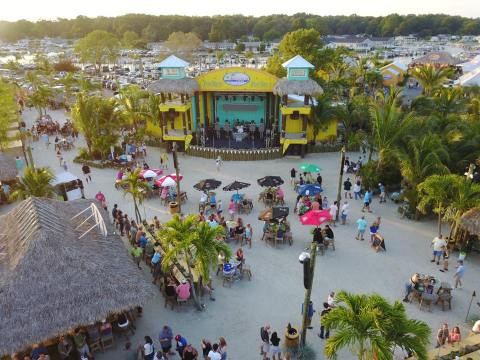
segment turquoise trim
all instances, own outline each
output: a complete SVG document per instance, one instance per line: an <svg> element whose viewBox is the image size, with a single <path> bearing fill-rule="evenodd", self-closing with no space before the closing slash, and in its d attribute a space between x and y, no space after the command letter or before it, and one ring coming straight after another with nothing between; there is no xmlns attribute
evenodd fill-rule
<svg viewBox="0 0 480 360"><path fill-rule="evenodd" d="M287 71L287 79L290 80L308 80L309 78L309 69L307 68L288 68Z"/></svg>
<svg viewBox="0 0 480 360"><path fill-rule="evenodd" d="M195 95L192 96L191 104L192 108L192 112L193 130L196 130L197 126L196 102L197 100Z"/></svg>
<svg viewBox="0 0 480 360"><path fill-rule="evenodd" d="M162 67L160 68L161 72L161 78L170 79L182 79L186 77L185 70L184 68L174 67Z"/></svg>

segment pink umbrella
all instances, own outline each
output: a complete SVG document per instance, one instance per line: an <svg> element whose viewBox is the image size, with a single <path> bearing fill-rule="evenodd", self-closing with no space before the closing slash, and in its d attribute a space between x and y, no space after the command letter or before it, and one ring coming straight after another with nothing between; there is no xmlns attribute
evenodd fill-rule
<svg viewBox="0 0 480 360"><path fill-rule="evenodd" d="M303 225L306 225L319 226L327 221L331 220L332 219L332 215L330 214L329 210L311 210L300 216L300 220Z"/></svg>
<svg viewBox="0 0 480 360"><path fill-rule="evenodd" d="M176 175L174 174L170 174L160 177L155 183L155 185L159 187L164 187L175 186L176 184ZM184 178L183 177L182 175L179 175L179 179L180 181Z"/></svg>
<svg viewBox="0 0 480 360"><path fill-rule="evenodd" d="M144 170L141 170L139 174L139 177L144 178L152 178L157 177L163 174L163 170L157 169L148 169Z"/></svg>

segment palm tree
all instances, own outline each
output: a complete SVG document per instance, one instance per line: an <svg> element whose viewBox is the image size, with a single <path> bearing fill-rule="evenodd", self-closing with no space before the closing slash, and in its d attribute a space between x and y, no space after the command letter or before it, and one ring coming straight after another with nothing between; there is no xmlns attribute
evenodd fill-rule
<svg viewBox="0 0 480 360"><path fill-rule="evenodd" d="M63 85L64 97L64 104L66 109L69 110L71 105L70 101L73 95L73 87L77 84L77 80L75 78L72 73L68 73L65 77L59 80L59 82Z"/></svg>
<svg viewBox="0 0 480 360"><path fill-rule="evenodd" d="M124 196L131 195L134 205L134 210L137 223L141 223L142 220L140 211L138 206L142 204L145 198L146 193L149 189L147 183L141 179L139 175L141 170L139 167L132 172L126 176L126 178L122 179L120 183L123 189Z"/></svg>
<svg viewBox="0 0 480 360"><path fill-rule="evenodd" d="M470 99L468 106L468 110L469 116L473 121L480 121L480 98L479 96L473 97L473 95Z"/></svg>
<svg viewBox="0 0 480 360"><path fill-rule="evenodd" d="M368 295L363 294L357 295L342 291L337 294L336 299L337 306L330 311L322 320L324 326L330 330L336 330L334 334L327 340L324 351L327 358L336 359L340 350L347 347L357 356L359 360L380 359L388 360L393 359L393 353L396 347L412 352L417 359L426 360L427 356L426 346L429 342L430 334L430 329L428 325L420 321L408 319L403 304L396 302L392 305L378 294Z"/></svg>
<svg viewBox="0 0 480 360"><path fill-rule="evenodd" d="M39 117L45 114L46 116L46 109L48 106L54 95L53 89L45 85L37 85L30 94L28 98L31 105L37 109L39 113Z"/></svg>
<svg viewBox="0 0 480 360"><path fill-rule="evenodd" d="M418 202L418 192L417 185L431 175L436 174L449 174L449 169L445 164L449 158L448 152L439 136L435 134L428 134L420 138L415 138L411 139L403 150L397 150L395 153L399 160L401 173L407 189L405 195L409 202L410 210L415 213L417 219L419 214L417 206Z"/></svg>
<svg viewBox="0 0 480 360"><path fill-rule="evenodd" d="M434 212L438 214L438 233L440 236L441 232L442 218L446 209L452 198L452 189L456 183L456 175L449 174L447 175L432 175L427 178L417 186L420 200L418 204L418 209L425 214L431 206Z"/></svg>
<svg viewBox="0 0 480 360"><path fill-rule="evenodd" d="M380 167L388 156L393 152L399 142L404 136L414 121L413 113L404 114L397 103L399 92L391 92L390 95L386 95L379 93L376 101L371 103L370 109L370 113L372 124L371 140L373 148L378 154L379 161L378 166Z"/></svg>
<svg viewBox="0 0 480 360"><path fill-rule="evenodd" d="M464 109L465 105L465 100L461 88L441 88L435 92L433 98L434 112L440 117L444 118L448 115L454 113L459 113Z"/></svg>
<svg viewBox="0 0 480 360"><path fill-rule="evenodd" d="M148 93L139 87L135 85L128 85L123 88L119 91L120 95L119 100L119 104L121 105L125 118L129 124L132 124L136 132L140 124L146 117L145 99L148 99Z"/></svg>
<svg viewBox="0 0 480 360"><path fill-rule="evenodd" d="M431 65L424 65L419 67L415 67L412 71L412 75L419 81L423 88L423 94L429 96L431 95L434 89L440 87L453 73L450 68L437 68Z"/></svg>
<svg viewBox="0 0 480 360"><path fill-rule="evenodd" d="M165 251L165 256L162 262L162 266L166 272L174 265L178 268L191 285L192 296L197 307L200 311L202 307L195 288L196 278L195 273L207 280L211 269L215 266L219 253L222 252L226 255L226 259L231 258L231 250L229 246L222 241L217 240L223 233L223 228L220 227L212 228L205 222L199 223L195 215L190 215L182 220L177 214L172 219L163 225L162 229L157 233L159 238Z"/></svg>
<svg viewBox="0 0 480 360"><path fill-rule="evenodd" d="M311 105L312 110L311 115L308 119L313 128L313 142L316 143L316 138L322 126L329 124L335 117L336 112L334 107L332 107L330 100L328 96L324 94L324 95L317 97L315 103Z"/></svg>
<svg viewBox="0 0 480 360"><path fill-rule="evenodd" d="M26 167L23 177L19 180L10 196L11 200L23 200L32 196L39 197L54 198L56 195L54 189L50 182L54 179L53 173L49 169L44 167L40 168Z"/></svg>

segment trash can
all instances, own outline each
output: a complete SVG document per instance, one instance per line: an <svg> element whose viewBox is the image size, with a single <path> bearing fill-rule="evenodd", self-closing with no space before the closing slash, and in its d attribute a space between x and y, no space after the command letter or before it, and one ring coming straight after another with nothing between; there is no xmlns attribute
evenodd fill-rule
<svg viewBox="0 0 480 360"><path fill-rule="evenodd" d="M169 204L170 212L172 215L178 213L179 213L179 206L177 202L170 202Z"/></svg>
<svg viewBox="0 0 480 360"><path fill-rule="evenodd" d="M297 349L299 345L299 332L297 328L290 326L285 329L284 335L285 339L284 338L285 347L288 349Z"/></svg>

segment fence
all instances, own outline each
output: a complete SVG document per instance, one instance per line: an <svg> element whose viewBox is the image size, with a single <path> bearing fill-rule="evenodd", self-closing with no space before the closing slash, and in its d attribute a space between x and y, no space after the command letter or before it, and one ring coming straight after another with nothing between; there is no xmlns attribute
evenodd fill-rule
<svg viewBox="0 0 480 360"><path fill-rule="evenodd" d="M214 159L220 156L222 160L231 161L244 161L267 160L276 159L282 157L281 149L277 147L273 148L249 150L227 149L218 149L205 147L195 146L191 146L187 148L186 154L193 156L205 158Z"/></svg>

